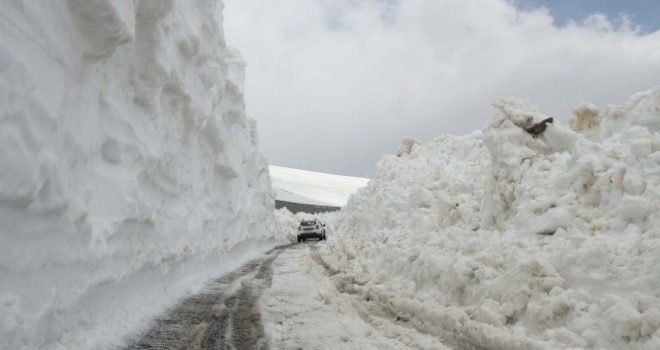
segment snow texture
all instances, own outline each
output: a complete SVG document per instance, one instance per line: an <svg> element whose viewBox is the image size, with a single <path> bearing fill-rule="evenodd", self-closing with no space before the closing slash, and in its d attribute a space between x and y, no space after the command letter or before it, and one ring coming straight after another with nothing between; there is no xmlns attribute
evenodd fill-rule
<svg viewBox="0 0 660 350"><path fill-rule="evenodd" d="M327 206L335 206L340 207L345 205L350 195L368 183L370 179L321 173L278 166L271 165L269 168L272 181L272 185L278 200L305 204Z"/></svg>
<svg viewBox="0 0 660 350"><path fill-rule="evenodd" d="M274 194L271 188L267 163L257 150L256 122L246 118L243 96L244 62L239 53L226 46L222 31L222 1L125 0L9 1L0 4L0 278L0 349L97 349L117 347L149 326L148 321L187 295L199 290L205 283L284 240L274 216Z"/></svg>
<svg viewBox="0 0 660 350"><path fill-rule="evenodd" d="M422 334L405 326L405 322L393 322L394 318L382 310L371 307L370 303L362 298L338 287L345 284L329 275L322 265L318 264L317 251L313 245L303 243L286 247L273 263L273 274L271 287L265 290L259 301L264 329L268 342L268 347L273 350L296 349L386 350L417 349L447 350L452 349L441 344L436 338Z"/></svg>
<svg viewBox="0 0 660 350"><path fill-rule="evenodd" d="M528 101L508 97L494 102L498 111L487 128L465 136L444 135L426 143L406 140L396 155L385 155L378 164L378 176L353 196L336 218L334 234L320 248L324 262L356 284L352 287L364 296L410 315L409 324L430 334L451 331L466 337L479 346L490 349L660 349L660 129L660 87L633 96L626 104L599 109L591 104L581 104L573 111L569 126L549 122L545 131L536 138L523 130L547 118Z"/></svg>

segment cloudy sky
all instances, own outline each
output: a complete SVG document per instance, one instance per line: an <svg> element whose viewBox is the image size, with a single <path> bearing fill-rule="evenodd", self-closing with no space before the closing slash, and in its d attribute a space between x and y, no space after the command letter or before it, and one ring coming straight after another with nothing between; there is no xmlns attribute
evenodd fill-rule
<svg viewBox="0 0 660 350"><path fill-rule="evenodd" d="M609 104L622 104L634 93L660 85L660 23L654 15L660 13L660 1L652 0L280 0L225 0L225 31L228 44L239 49L247 61L246 96L248 115L258 121L260 147L271 164L320 172L363 177L374 177L376 162L385 154L395 153L402 139L408 136L424 141L442 134L466 134L485 126L495 111L491 104L498 97L513 96L526 98L561 123L566 123L573 107L584 101L603 107Z"/></svg>

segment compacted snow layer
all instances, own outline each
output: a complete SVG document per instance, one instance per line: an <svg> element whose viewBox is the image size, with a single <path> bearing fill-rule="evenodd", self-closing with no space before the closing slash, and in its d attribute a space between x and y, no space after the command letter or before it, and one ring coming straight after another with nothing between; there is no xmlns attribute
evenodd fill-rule
<svg viewBox="0 0 660 350"><path fill-rule="evenodd" d="M256 148L256 122L246 118L243 97L243 61L239 54L225 45L222 27L222 1L141 0L131 1L90 0L43 1L3 1L0 10L0 242L0 349L96 349L120 346L123 338L148 328L147 320L199 288L211 277L217 277L276 244L280 237L273 214L274 202L266 163Z"/></svg>
<svg viewBox="0 0 660 350"><path fill-rule="evenodd" d="M317 247L326 243L295 243L286 248L273 263L272 286L264 291L259 301L266 336L271 349L401 349L435 349L440 350L451 349L442 344L438 339L422 334L405 326L405 322L373 309L371 303L360 296L337 288L337 285L345 285L341 278L335 279L318 261Z"/></svg>
<svg viewBox="0 0 660 350"><path fill-rule="evenodd" d="M570 128L558 122L546 124L546 131L535 137L524 130L547 118L526 100L507 98L494 103L499 111L486 129L466 136L442 136L428 143L406 140L397 154L385 156L379 163L378 176L353 196L336 218L334 234L320 248L325 264L356 282L354 288L363 295L408 316L410 324L429 334L451 330L478 346L491 349L553 349L564 348L631 349L660 349L660 102L660 87L634 96L624 106L609 106L601 110L590 104L578 105L570 118Z"/></svg>

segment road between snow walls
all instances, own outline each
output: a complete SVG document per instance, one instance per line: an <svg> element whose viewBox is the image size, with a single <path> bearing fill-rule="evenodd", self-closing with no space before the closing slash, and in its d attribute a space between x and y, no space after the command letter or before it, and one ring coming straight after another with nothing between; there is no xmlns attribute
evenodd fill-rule
<svg viewBox="0 0 660 350"><path fill-rule="evenodd" d="M127 340L152 329L152 319L250 259L291 237L292 218L276 222L267 164L257 150L256 124L246 117L243 96L243 59L223 41L221 1L139 0L135 1L85 0L50 1L4 1L0 6L0 327L1 349L99 349L123 347ZM660 88L635 95L626 104L600 110L588 104L577 106L567 128L558 121L542 123L548 118L525 100L503 99L494 104L500 111L486 130L463 136L442 136L424 144L408 139L396 155L385 156L379 164L379 176L353 196L341 212L325 219L331 232L312 257L292 253L292 259L320 262L335 283L321 298L350 294L367 318L373 312L397 324L380 328L399 334L402 325L422 335L420 343L392 336L404 348L434 347L432 339L449 339L458 344L487 349L660 349L660 217L658 203L660 196ZM272 322L263 329L251 329L247 339L260 339L265 334L287 346L308 338L287 341ZM271 274L255 272L265 284ZM285 275L287 266L274 266Z"/></svg>
<svg viewBox="0 0 660 350"><path fill-rule="evenodd" d="M319 255L319 249L325 242L314 241L280 246L245 264L238 269L208 284L199 294L187 299L166 313L158 317L149 331L130 342L126 350L149 349L181 349L200 350L223 349L251 350L262 349L328 349L361 350L391 349L482 350L449 331L439 337L420 332L409 324L409 317L356 292L352 285L363 282L350 279L325 265Z"/></svg>
<svg viewBox="0 0 660 350"><path fill-rule="evenodd" d="M406 318L408 324L423 333L438 336L449 332L467 340L476 347L490 349L660 349L660 134L660 87L635 95L622 106L613 105L601 110L585 102L574 109L568 125L546 122L544 132L534 135L526 130L548 118L526 100L503 99L494 103L499 111L485 130L464 136L445 135L425 143L407 140L396 155L385 155L378 164L378 176L355 194L331 223L335 230L318 250L325 265L349 282L353 292Z"/></svg>
<svg viewBox="0 0 660 350"><path fill-rule="evenodd" d="M53 1L3 1L0 7L0 323L0 349L101 349L121 346L125 336L148 330L149 320L184 297L198 291L208 281L238 267L242 263L282 242L274 217L274 200L266 163L258 151L255 121L246 118L243 96L244 63L239 53L226 46L222 28L222 1L141 0L137 1L83 0Z"/></svg>

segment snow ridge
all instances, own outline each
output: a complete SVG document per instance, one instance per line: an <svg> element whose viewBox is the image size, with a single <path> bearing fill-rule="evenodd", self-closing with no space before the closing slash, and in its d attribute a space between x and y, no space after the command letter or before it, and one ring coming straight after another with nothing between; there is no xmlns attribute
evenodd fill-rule
<svg viewBox="0 0 660 350"><path fill-rule="evenodd" d="M0 349L94 349L121 346L122 339L149 326L145 322L210 280L276 244L282 238L273 215L274 205L267 164L257 149L256 123L246 117L243 96L244 62L239 53L225 45L222 27L222 1L198 1L148 0L130 1L88 0L50 1L4 1L0 7L0 224Z"/></svg>
<svg viewBox="0 0 660 350"><path fill-rule="evenodd" d="M335 222L336 232L321 249L327 264L353 282L356 291L406 317L416 329L442 338L447 330L463 336L475 346L493 349L556 349L561 348L660 349L660 213L657 200L660 196L660 87L635 95L624 106L608 106L601 111L589 103L577 106L570 119L570 128L559 123L548 123L544 132L535 138L524 130L548 118L526 100L507 98L494 102L499 111L486 129L464 136L443 135L427 143L406 141L398 155L385 155L378 164L378 176L351 197Z"/></svg>

